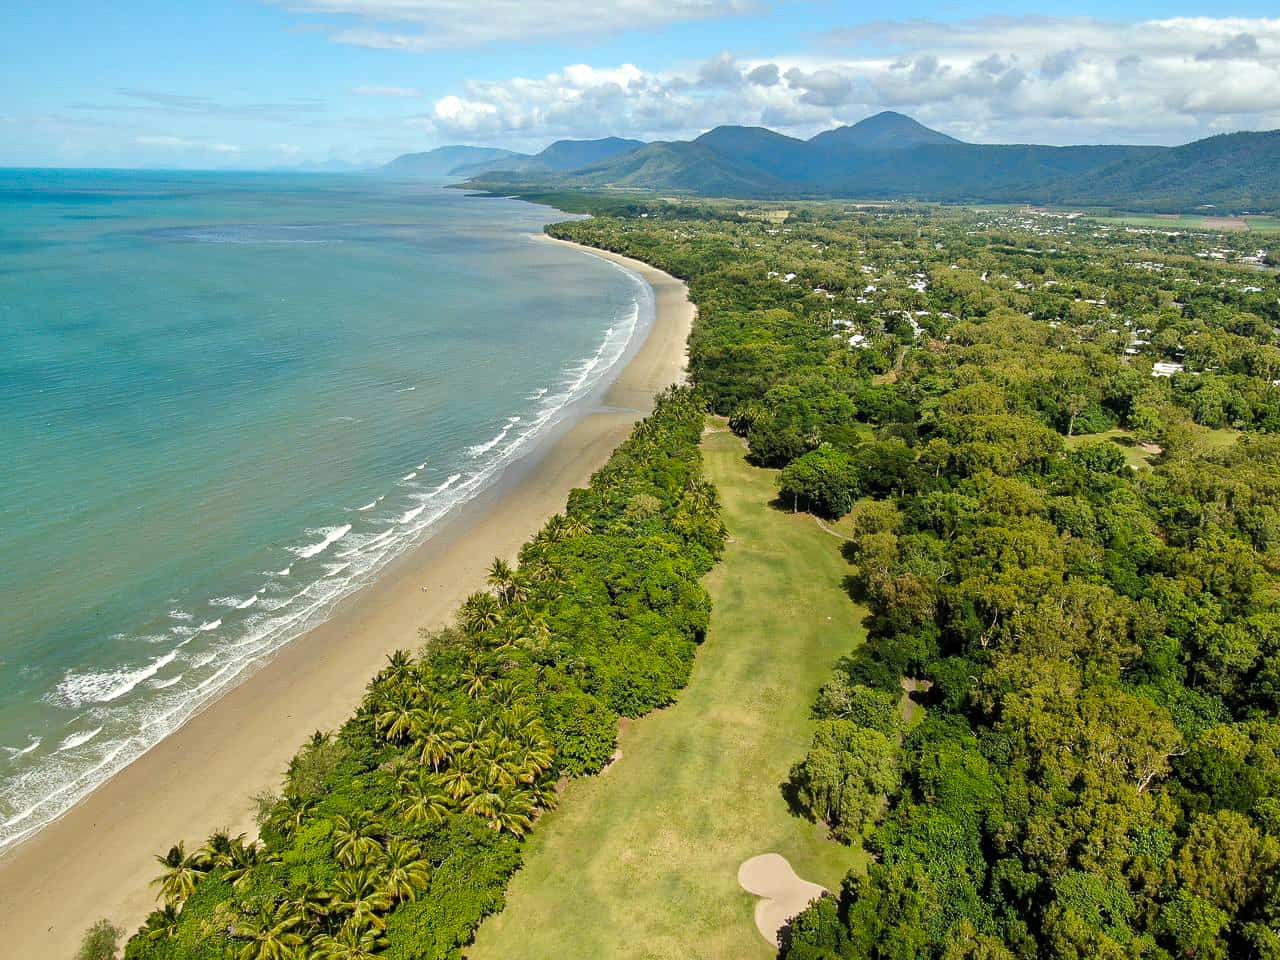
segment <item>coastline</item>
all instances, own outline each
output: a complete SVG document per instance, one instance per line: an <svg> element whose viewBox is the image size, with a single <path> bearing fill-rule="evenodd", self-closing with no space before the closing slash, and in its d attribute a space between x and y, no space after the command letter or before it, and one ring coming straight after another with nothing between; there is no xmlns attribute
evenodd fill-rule
<svg viewBox="0 0 1280 960"><path fill-rule="evenodd" d="M618 263L642 277L654 290L655 315L650 330L638 334L601 401L560 426L523 459L508 466L500 480L457 511L431 539L389 564L375 580L344 601L330 619L283 647L264 665L41 831L0 856L0 901L24 906L0 917L0 938L15 956L72 956L87 925L104 916L131 934L156 903L149 882L156 873L154 856L182 839L190 850L216 829L253 833L252 795L277 788L284 766L313 730L335 728L353 712L368 682L392 649L418 647L418 629L444 624L463 599L481 586L493 556L511 557L564 503L570 489L584 485L652 405L654 395L684 377L688 336L695 312L682 282L638 261L538 234L539 242L557 243Z"/></svg>

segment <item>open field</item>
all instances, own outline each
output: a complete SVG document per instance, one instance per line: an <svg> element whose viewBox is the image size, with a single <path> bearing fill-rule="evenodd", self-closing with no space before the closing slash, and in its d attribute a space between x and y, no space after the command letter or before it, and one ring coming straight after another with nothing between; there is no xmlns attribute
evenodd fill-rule
<svg viewBox="0 0 1280 960"><path fill-rule="evenodd" d="M1113 430L1091 434L1079 434L1065 438L1065 443L1068 448L1074 448L1090 442L1109 441L1116 444L1124 453L1130 467L1137 469L1149 466L1158 454L1152 449L1145 448L1137 442L1130 431L1123 429Z"/></svg>
<svg viewBox="0 0 1280 960"><path fill-rule="evenodd" d="M1214 232L1247 232L1263 234L1280 233L1280 217L1272 216L1221 217L1194 215L1169 215L1116 212L1112 214L1089 217L1101 222L1162 229L1187 230L1198 230Z"/></svg>
<svg viewBox="0 0 1280 960"><path fill-rule="evenodd" d="M708 472L723 497L731 540L724 558L706 580L714 602L712 624L689 684L676 705L628 726L621 740L622 758L603 775L569 783L559 808L541 821L527 848L526 865L510 885L507 909L483 925L467 957L494 960L561 958L767 958L774 955L753 925L754 898L739 887L736 873L743 860L769 851L785 855L800 876L834 890L860 855L825 838L825 830L791 815L779 789L792 764L803 756L811 735L810 704L835 662L861 639L863 610L850 601L841 585L847 570L836 540L805 514L793 515L772 508L775 472L747 466L741 441L725 431L707 434L703 445Z"/></svg>
<svg viewBox="0 0 1280 960"><path fill-rule="evenodd" d="M1100 433L1076 435L1065 439L1068 449L1093 441L1110 441L1116 444L1124 451L1127 462L1135 469L1150 466L1159 455L1156 450L1144 447L1137 442L1130 431L1122 429L1116 429ZM1230 446L1241 436L1241 431L1229 428L1214 429L1198 426L1193 428L1193 439L1207 452Z"/></svg>

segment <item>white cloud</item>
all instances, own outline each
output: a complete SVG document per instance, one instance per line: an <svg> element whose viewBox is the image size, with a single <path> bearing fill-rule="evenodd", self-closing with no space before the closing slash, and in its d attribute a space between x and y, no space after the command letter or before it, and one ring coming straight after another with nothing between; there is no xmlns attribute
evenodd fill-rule
<svg viewBox="0 0 1280 960"><path fill-rule="evenodd" d="M480 11L472 0L275 0L296 11L338 17L340 21L323 26L334 41L351 45L415 52L539 39L561 39L569 35L596 35L636 29L656 29L673 23L737 15L761 8L754 0L509 0L489 0Z"/></svg>
<svg viewBox="0 0 1280 960"><path fill-rule="evenodd" d="M992 18L944 24L922 21L871 24L830 36L820 52L745 60L725 52L704 62L663 71L646 71L632 64L605 67L577 64L544 76L468 82L435 104L433 114L413 121L443 142L465 135L529 147L560 137L592 137L612 134L664 139L689 137L720 123L763 124L800 136L885 109L901 110L957 136L987 142L1181 142L1223 130L1280 128L1280 19L1182 18L1133 23L1074 18Z"/></svg>
<svg viewBox="0 0 1280 960"><path fill-rule="evenodd" d="M422 97L422 92L415 88L392 86L364 85L353 88L351 92L356 95L375 97L411 98Z"/></svg>

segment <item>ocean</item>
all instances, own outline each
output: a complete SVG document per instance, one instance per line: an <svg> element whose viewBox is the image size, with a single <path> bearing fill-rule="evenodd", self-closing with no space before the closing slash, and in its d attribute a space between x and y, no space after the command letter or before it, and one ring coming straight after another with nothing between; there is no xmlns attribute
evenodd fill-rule
<svg viewBox="0 0 1280 960"><path fill-rule="evenodd" d="M598 395L653 309L651 291L638 277L606 261L532 239L558 212L512 200L470 198L458 191L367 176L0 170L0 632L0 849L30 834L169 733L275 650L327 616L339 602L488 485L556 423Z"/></svg>

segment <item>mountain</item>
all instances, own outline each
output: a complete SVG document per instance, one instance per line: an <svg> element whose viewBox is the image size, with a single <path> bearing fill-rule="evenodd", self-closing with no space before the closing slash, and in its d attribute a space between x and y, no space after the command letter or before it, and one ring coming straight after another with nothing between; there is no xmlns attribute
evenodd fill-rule
<svg viewBox="0 0 1280 960"><path fill-rule="evenodd" d="M562 140L554 142L536 155L514 155L510 160L499 165L486 163L475 169L464 167L456 172L463 175L477 175L499 169L503 172L524 177L535 175L550 175L565 173L627 155L644 146L642 141L611 137L592 140Z"/></svg>
<svg viewBox="0 0 1280 960"><path fill-rule="evenodd" d="M637 189L666 190L712 196L745 196L774 195L788 187L785 182L766 173L729 162L722 154L701 142L654 142L619 158L575 171L561 180L568 185L587 187L623 187Z"/></svg>
<svg viewBox="0 0 1280 960"><path fill-rule="evenodd" d="M646 145L643 141L614 137L592 140L563 140L553 143L532 159L549 169L559 171L570 171L629 154Z"/></svg>
<svg viewBox="0 0 1280 960"><path fill-rule="evenodd" d="M878 151L899 150L930 144L957 144L961 141L923 125L914 119L893 111L886 111L864 119L853 125L840 127L820 133L808 141L812 145L822 148L849 149Z"/></svg>
<svg viewBox="0 0 1280 960"><path fill-rule="evenodd" d="M429 151L401 155L380 168L381 172L393 175L411 177L443 177L463 174L475 176L502 164L529 156L498 148L453 145L440 147Z"/></svg>
<svg viewBox="0 0 1280 960"><path fill-rule="evenodd" d="M808 160L808 149L805 142L760 127L720 126L695 139L693 143L709 148L723 158L723 163L737 165L744 175L763 175L783 181L790 181L803 177Z"/></svg>
<svg viewBox="0 0 1280 960"><path fill-rule="evenodd" d="M1176 147L1158 150L1134 164L1119 164L1103 171L1088 184L1074 184L1081 195L1097 196L1097 203L1124 204L1124 197L1141 193L1156 207L1177 207L1181 198L1194 197L1197 206L1206 205L1233 210L1277 209L1280 205L1280 130L1266 132L1244 132L1219 135Z"/></svg>
<svg viewBox="0 0 1280 960"><path fill-rule="evenodd" d="M1280 209L1280 132L1227 134L1176 147L1108 145L1064 146L967 143L931 129L902 114L886 112L803 141L760 127L720 126L692 140L639 145L634 141L561 141L530 160L513 162L510 177L489 172L476 187L499 181L510 185L592 189L611 187L742 198L815 198L912 199L946 202L1022 202L1109 206L1177 212L1211 204L1225 211Z"/></svg>

